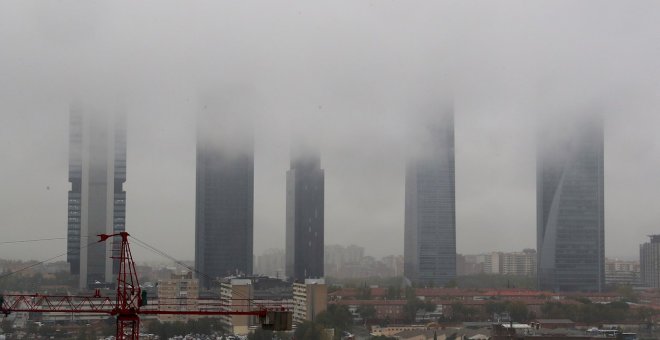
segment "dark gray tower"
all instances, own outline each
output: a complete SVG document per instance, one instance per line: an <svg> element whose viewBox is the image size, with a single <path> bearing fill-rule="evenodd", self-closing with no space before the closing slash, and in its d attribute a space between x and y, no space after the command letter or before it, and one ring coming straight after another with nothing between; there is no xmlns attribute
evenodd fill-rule
<svg viewBox="0 0 660 340"><path fill-rule="evenodd" d="M286 276L293 280L303 280L309 278L322 278L324 274L324 171L320 166L320 157L317 151L306 150L297 145L292 148L292 154L290 168L287 173L286 222Z"/></svg>
<svg viewBox="0 0 660 340"><path fill-rule="evenodd" d="M604 283L604 138L602 117L594 116L586 116L545 123L539 134L537 160L537 225L538 277L539 289L558 291L602 291Z"/></svg>
<svg viewBox="0 0 660 340"><path fill-rule="evenodd" d="M106 233L110 234L125 231L125 218L126 196L123 186L126 179L126 124L124 115L105 112L94 111L77 104L71 106L70 117L69 181L72 185L68 195L67 259L71 273L80 277L80 287L85 288L95 285L114 282L113 273L117 273L118 269L116 261L111 261L110 256L119 250L119 242L95 243L97 234Z"/></svg>
<svg viewBox="0 0 660 340"><path fill-rule="evenodd" d="M455 191L454 138L454 129L453 108L448 108L435 117L429 118L423 128L418 130L419 150L410 159L406 169L405 190L404 268L404 276L411 281L420 284L443 285L456 277L456 236Z"/></svg>
<svg viewBox="0 0 660 340"><path fill-rule="evenodd" d="M195 268L203 274L198 277L203 287L210 288L213 279L240 274L252 275L253 257L253 206L254 156L252 130L249 123L222 113L222 106L214 107L206 104L198 116L197 129L196 189Z"/></svg>

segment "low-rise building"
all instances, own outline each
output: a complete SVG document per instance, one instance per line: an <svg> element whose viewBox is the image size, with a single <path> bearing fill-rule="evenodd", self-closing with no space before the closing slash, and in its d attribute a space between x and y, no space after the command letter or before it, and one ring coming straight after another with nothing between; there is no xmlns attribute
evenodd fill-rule
<svg viewBox="0 0 660 340"><path fill-rule="evenodd" d="M189 311L198 310L199 285L199 281L192 276L192 271L184 274L172 274L169 280L160 280L157 287L158 297L158 305L160 310L169 311ZM158 319L162 322L176 322L174 321L186 322L195 316L180 314L159 314Z"/></svg>
<svg viewBox="0 0 660 340"><path fill-rule="evenodd" d="M303 282L297 282L293 284L293 299L294 303L293 318L293 323L301 323L305 321L313 321L316 316L327 309L327 297L328 299L327 288L324 279L307 279Z"/></svg>

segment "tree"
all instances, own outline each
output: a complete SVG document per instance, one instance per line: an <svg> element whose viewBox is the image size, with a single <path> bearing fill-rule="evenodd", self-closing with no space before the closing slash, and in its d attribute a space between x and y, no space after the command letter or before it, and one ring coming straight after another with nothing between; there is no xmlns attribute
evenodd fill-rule
<svg viewBox="0 0 660 340"><path fill-rule="evenodd" d="M512 319L518 322L523 322L527 321L528 315L528 310L526 305L521 302L517 301L515 302L507 302L506 309Z"/></svg>
<svg viewBox="0 0 660 340"><path fill-rule="evenodd" d="M360 315L365 321L365 322L370 319L373 319L376 315L376 310L374 306L370 305L364 305L359 307L357 311Z"/></svg>
<svg viewBox="0 0 660 340"><path fill-rule="evenodd" d="M322 338L323 334L323 326L317 323L309 321L305 321L297 325L297 327L294 333L294 338L297 340L317 340Z"/></svg>
<svg viewBox="0 0 660 340"><path fill-rule="evenodd" d="M343 306L335 305L328 305L326 311L320 313L316 318L315 322L323 327L321 328L331 328L335 329L335 334L342 334L340 333L347 330L350 328L353 319L351 314L347 307Z"/></svg>

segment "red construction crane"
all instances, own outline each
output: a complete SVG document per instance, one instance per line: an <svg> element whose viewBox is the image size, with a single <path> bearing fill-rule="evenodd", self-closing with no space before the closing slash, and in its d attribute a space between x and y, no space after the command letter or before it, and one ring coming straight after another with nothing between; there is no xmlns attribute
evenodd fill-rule
<svg viewBox="0 0 660 340"><path fill-rule="evenodd" d="M270 305L256 304L249 301L239 306L226 304L196 305L199 310L158 310L159 305L151 306L146 306L146 297L142 292L129 245L127 232L121 232L112 235L100 234L99 242L103 242L112 237L121 237L121 250L118 256L113 256L119 263L119 271L117 277L116 297L112 299L108 297L101 296L100 290L96 290L94 296L54 296L35 294L28 295L22 294L12 294L0 295L0 311L6 315L13 312L60 313L69 313L108 314L116 317L116 340L137 340L139 336L140 324L140 315L147 315L169 314L214 316L221 315L250 315L259 317L262 328L272 330L291 330L292 318L292 313L281 305ZM189 306L177 304L175 306Z"/></svg>

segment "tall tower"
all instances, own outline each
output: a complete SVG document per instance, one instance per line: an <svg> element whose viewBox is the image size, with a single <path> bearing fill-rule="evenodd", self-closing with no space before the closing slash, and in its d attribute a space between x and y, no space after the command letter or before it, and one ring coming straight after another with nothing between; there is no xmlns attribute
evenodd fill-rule
<svg viewBox="0 0 660 340"><path fill-rule="evenodd" d="M295 145L292 149L290 168L287 172L286 213L286 276L290 279L296 281L303 281L310 278L322 278L324 274L324 171L320 166L320 157L318 152L306 149L300 145Z"/></svg>
<svg viewBox="0 0 660 340"><path fill-rule="evenodd" d="M418 152L411 156L406 169L405 188L404 270L404 276L410 281L421 284L443 285L456 277L456 226L455 201L454 131L453 108L446 108L436 117L430 119L418 135L420 139Z"/></svg>
<svg viewBox="0 0 660 340"><path fill-rule="evenodd" d="M252 274L253 260L253 204L254 158L252 129L250 122L239 117L222 113L223 106L209 103L203 107L198 116L197 131L196 184L195 239L195 268L203 274L199 279L202 287L209 288L215 279L232 275Z"/></svg>
<svg viewBox="0 0 660 340"><path fill-rule="evenodd" d="M601 117L594 115L545 122L539 134L537 160L537 225L538 277L539 289L558 291L601 291L604 286L604 144L603 122Z"/></svg>
<svg viewBox="0 0 660 340"><path fill-rule="evenodd" d="M113 274L118 272L117 262L110 259L111 255L119 251L120 242L96 243L96 235L103 233L117 233L125 230L125 218L126 196L123 185L126 180L126 127L125 116L121 114L94 111L79 104L73 104L70 109L70 122L69 175L70 189L68 196L67 260L72 274L79 275L79 284L81 288L114 282Z"/></svg>

